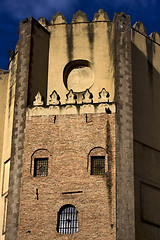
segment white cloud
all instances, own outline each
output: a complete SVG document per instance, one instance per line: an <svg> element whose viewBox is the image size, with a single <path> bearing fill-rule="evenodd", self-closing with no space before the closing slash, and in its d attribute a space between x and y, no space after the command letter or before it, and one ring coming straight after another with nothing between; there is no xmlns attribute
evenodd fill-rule
<svg viewBox="0 0 160 240"><path fill-rule="evenodd" d="M60 11L64 14L68 12L66 11L70 11L75 8L74 7L78 0L3 0L1 3L1 7L0 12L6 12L16 19L22 19L26 17L32 16L36 18L40 17L40 16L44 17L46 16L50 16L54 14L58 11Z"/></svg>

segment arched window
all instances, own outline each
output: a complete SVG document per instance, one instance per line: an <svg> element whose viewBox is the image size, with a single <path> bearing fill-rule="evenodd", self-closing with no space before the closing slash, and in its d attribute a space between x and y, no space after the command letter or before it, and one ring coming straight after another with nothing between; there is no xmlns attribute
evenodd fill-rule
<svg viewBox="0 0 160 240"><path fill-rule="evenodd" d="M50 154L48 150L46 149L38 149L32 154L31 159L31 173L33 177L39 177L48 176L48 165Z"/></svg>
<svg viewBox="0 0 160 240"><path fill-rule="evenodd" d="M105 149L101 147L96 147L92 149L91 150L88 155L88 162L87 167L89 171L90 169L90 174L93 175L104 175L108 170L108 165L107 154Z"/></svg>
<svg viewBox="0 0 160 240"><path fill-rule="evenodd" d="M78 232L78 213L76 209L73 205L65 205L59 210L58 214L57 231L58 233L63 234L72 234Z"/></svg>

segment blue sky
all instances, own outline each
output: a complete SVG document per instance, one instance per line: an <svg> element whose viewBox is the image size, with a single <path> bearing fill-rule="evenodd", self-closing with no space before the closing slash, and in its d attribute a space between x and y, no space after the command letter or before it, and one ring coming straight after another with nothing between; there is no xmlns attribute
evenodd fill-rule
<svg viewBox="0 0 160 240"><path fill-rule="evenodd" d="M95 12L96 12L101 8L105 10L108 14L111 21L112 20L115 12L124 12L127 14L131 15L132 25L138 21L142 21L147 29L148 34L155 31L160 33L160 0L0 0L1 5L0 12L0 31L1 35L0 40L0 69L8 69L9 51L15 49L15 46L18 39L18 32L20 19L21 20L31 16L38 20L39 17L45 17L49 22L53 14L54 16L58 11L62 12L65 16L67 22L71 22L73 14L77 11L81 10L87 14L89 21L92 21Z"/></svg>

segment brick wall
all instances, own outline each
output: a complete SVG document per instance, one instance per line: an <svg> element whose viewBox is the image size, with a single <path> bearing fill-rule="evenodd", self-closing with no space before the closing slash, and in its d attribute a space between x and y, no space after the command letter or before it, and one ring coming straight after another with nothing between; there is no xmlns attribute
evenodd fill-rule
<svg viewBox="0 0 160 240"><path fill-rule="evenodd" d="M87 240L92 239L101 240L105 239L116 240L116 206L115 201L116 197L115 186L115 114L88 114L86 123L86 114L80 115L58 115L54 124L54 116L39 116L27 117L25 133L24 154L22 182L21 205L20 213L19 240L25 240L71 239ZM79 231L72 235L64 235L60 234L56 231L57 223L57 214L60 208L66 204L71 204L75 206L78 212L79 224ZM101 147L107 151L106 157L108 170L104 175L90 175L90 166L88 163L90 150L96 147ZM45 157L49 157L48 164L48 176L44 177L33 177L33 169L31 169L31 161L33 166L34 157L40 156ZM65 194L65 192L83 191L79 193ZM37 201L36 189L38 189L38 199ZM35 150L42 149L39 151Z"/></svg>

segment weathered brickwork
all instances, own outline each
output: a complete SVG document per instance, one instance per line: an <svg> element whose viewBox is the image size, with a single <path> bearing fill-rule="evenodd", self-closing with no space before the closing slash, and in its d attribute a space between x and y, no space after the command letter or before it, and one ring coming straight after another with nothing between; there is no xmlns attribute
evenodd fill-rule
<svg viewBox="0 0 160 240"><path fill-rule="evenodd" d="M115 114L109 114L88 114L86 123L86 115L57 115L55 121L54 116L39 116L27 117L25 133L24 154L22 182L21 208L20 213L19 240L64 239L79 239L84 240L95 239L99 240L108 239L116 239L116 205L115 201L116 197L115 179L116 175L115 168ZM76 234L67 235L60 234L56 231L57 223L57 214L60 208L66 204L71 204L75 206L78 212L79 226L79 230ZM90 175L90 164L88 164L89 156L92 149L95 156L102 153L105 149L106 156L107 172L103 175ZM48 176L42 177L33 177L34 157L48 157ZM82 191L78 193L66 194L65 193L75 192ZM38 189L38 201L37 198L36 189ZM99 148L95 148L100 146L103 150Z"/></svg>

